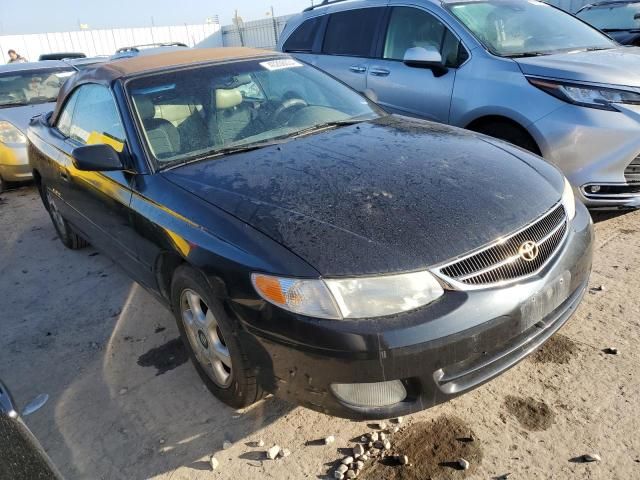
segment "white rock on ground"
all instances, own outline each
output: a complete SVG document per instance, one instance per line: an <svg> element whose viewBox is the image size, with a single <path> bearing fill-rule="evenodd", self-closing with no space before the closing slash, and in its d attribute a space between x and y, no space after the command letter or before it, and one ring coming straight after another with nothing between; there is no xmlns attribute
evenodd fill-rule
<svg viewBox="0 0 640 480"><path fill-rule="evenodd" d="M379 437L378 432L371 432L369 435L369 437L372 442L376 442L377 441Z"/></svg>
<svg viewBox="0 0 640 480"><path fill-rule="evenodd" d="M264 447L265 445L265 444L264 440L260 439L259 439L257 443L257 446L260 447Z"/></svg>
<svg viewBox="0 0 640 480"><path fill-rule="evenodd" d="M398 462L402 465L407 465L409 462L408 456L404 455L401 455L396 458L398 458Z"/></svg>
<svg viewBox="0 0 640 480"><path fill-rule="evenodd" d="M346 473L348 469L349 469L347 465L343 464L340 464L336 470L337 473L338 471L341 475L342 474Z"/></svg>
<svg viewBox="0 0 640 480"><path fill-rule="evenodd" d="M379 422L378 424L378 428L379 430L383 430L386 429L387 426L385 422Z"/></svg>
<svg viewBox="0 0 640 480"><path fill-rule="evenodd" d="M327 445L328 445L334 442L335 441L335 437L332 435L328 436L324 439L324 444Z"/></svg>
<svg viewBox="0 0 640 480"><path fill-rule="evenodd" d="M340 462L344 465L349 465L354 462L354 458L351 456L347 456Z"/></svg>
<svg viewBox="0 0 640 480"><path fill-rule="evenodd" d="M211 455L209 461L209 465L210 463L211 470L216 470L219 465L219 461L217 460L215 456Z"/></svg>
<svg viewBox="0 0 640 480"><path fill-rule="evenodd" d="M470 466L470 463L466 460L464 458L460 458L457 462L459 466L462 470L468 470Z"/></svg>
<svg viewBox="0 0 640 480"><path fill-rule="evenodd" d="M401 416L396 418L396 423L401 424L403 421L403 417Z"/></svg>
<svg viewBox="0 0 640 480"><path fill-rule="evenodd" d="M355 469L358 470L362 470L364 467L364 462L362 461L356 461L355 464Z"/></svg>
<svg viewBox="0 0 640 480"><path fill-rule="evenodd" d="M344 479L344 474L339 472L337 471L338 470L334 471L333 477L338 480L340 480Z"/></svg>
<svg viewBox="0 0 640 480"><path fill-rule="evenodd" d="M365 452L364 448L361 444L357 444L353 449L353 454L354 458L356 458L364 454Z"/></svg>
<svg viewBox="0 0 640 480"><path fill-rule="evenodd" d="M291 451L288 449L285 448L280 450L279 454L278 454L280 458L285 458L291 455Z"/></svg>
<svg viewBox="0 0 640 480"><path fill-rule="evenodd" d="M597 454L596 453L592 453L590 454L586 454L582 456L583 461L586 462L599 462L601 461L601 457Z"/></svg>
<svg viewBox="0 0 640 480"><path fill-rule="evenodd" d="M345 478L349 479L353 479L357 477L357 475L355 471L353 470L348 470L345 475Z"/></svg>
<svg viewBox="0 0 640 480"><path fill-rule="evenodd" d="M266 452L266 457L269 459L274 460L278 455L280 451L280 447L277 445L272 446L274 447L269 448Z"/></svg>
<svg viewBox="0 0 640 480"><path fill-rule="evenodd" d="M383 446L385 450L390 450L391 448L391 444L388 440L386 441L385 441Z"/></svg>
<svg viewBox="0 0 640 480"><path fill-rule="evenodd" d="M225 441L224 441L222 446L223 450L226 450L232 447L233 443L227 440Z"/></svg>

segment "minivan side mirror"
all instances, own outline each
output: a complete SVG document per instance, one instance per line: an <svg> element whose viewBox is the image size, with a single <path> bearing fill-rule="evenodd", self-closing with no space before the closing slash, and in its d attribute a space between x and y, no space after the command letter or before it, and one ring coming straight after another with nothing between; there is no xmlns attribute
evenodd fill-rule
<svg viewBox="0 0 640 480"><path fill-rule="evenodd" d="M413 47L408 49L405 53L403 61L409 67L429 69L433 71L434 76L439 77L447 73L448 69L444 64L440 52L433 47Z"/></svg>
<svg viewBox="0 0 640 480"><path fill-rule="evenodd" d="M114 171L123 170L124 166L120 155L111 145L105 144L93 144L75 148L72 152L73 164L78 170L85 171Z"/></svg>

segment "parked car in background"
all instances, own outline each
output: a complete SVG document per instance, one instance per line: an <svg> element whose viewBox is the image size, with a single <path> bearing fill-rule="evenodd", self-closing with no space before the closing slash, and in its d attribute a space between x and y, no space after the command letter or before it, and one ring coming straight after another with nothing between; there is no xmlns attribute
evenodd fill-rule
<svg viewBox="0 0 640 480"><path fill-rule="evenodd" d="M21 182L31 180L32 176L28 163L25 132L31 118L52 109L56 101L59 89L69 76L73 75L76 70L63 62L49 61L33 63L16 63L8 65L0 66L0 192L6 187L7 182Z"/></svg>
<svg viewBox="0 0 640 480"><path fill-rule="evenodd" d="M22 417L29 415L40 409L49 397L45 395L41 395L28 404L20 414L17 409L10 392L0 380L0 453L0 478L9 480L62 480L62 477L43 448L24 422Z"/></svg>
<svg viewBox="0 0 640 480"><path fill-rule="evenodd" d="M280 39L279 49L326 71L362 92L367 92L389 111L447 123L503 139L542 156L560 167L575 187L582 201L592 208L628 208L640 206L640 75L640 50L621 47L607 36L564 11L535 0L499 0L455 1L418 0L409 5L399 0L339 0L320 4L289 20Z"/></svg>
<svg viewBox="0 0 640 480"><path fill-rule="evenodd" d="M567 321L581 300L589 278L592 250L592 223L586 208L575 200L570 184L556 168L527 152L500 141L448 126L388 114L348 87L315 68L284 55L260 50L223 48L186 50L114 61L80 73L66 83L53 114L40 116L29 126L29 156L42 200L64 245L74 249L90 243L105 252L174 312L179 330L202 380L219 399L238 409L259 400L264 390L321 412L352 418L387 418L420 410L450 399L493 378L534 351Z"/></svg>
<svg viewBox="0 0 640 480"><path fill-rule="evenodd" d="M186 44L179 42L170 42L166 43L157 43L138 45L119 48L111 58L114 59L127 58L142 55L150 55L189 48Z"/></svg>
<svg viewBox="0 0 640 480"><path fill-rule="evenodd" d="M616 1L598 2L584 6L576 14L577 17L606 33L615 40L624 45L631 45L636 46L640 45L640 2L631 0Z"/></svg>
<svg viewBox="0 0 640 480"><path fill-rule="evenodd" d="M86 54L78 52L59 52L55 53L51 53L39 55L38 61L57 60L71 59L82 58L86 58Z"/></svg>

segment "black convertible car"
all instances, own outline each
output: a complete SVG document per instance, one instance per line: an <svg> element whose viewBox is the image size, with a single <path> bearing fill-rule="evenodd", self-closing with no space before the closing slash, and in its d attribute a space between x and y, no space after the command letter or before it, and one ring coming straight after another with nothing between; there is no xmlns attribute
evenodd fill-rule
<svg viewBox="0 0 640 480"><path fill-rule="evenodd" d="M286 55L243 48L178 51L109 62L80 72L65 84L54 112L33 121L28 133L30 162L45 206L64 245L77 249L89 242L112 257L135 279L171 308L198 372L214 395L231 406L243 408L270 392L313 409L349 418L384 418L416 411L449 399L487 381L525 357L561 327L576 309L586 288L591 266L592 224L586 209L574 200L572 188L555 167L530 154L499 141L451 127L389 115L337 80Z"/></svg>

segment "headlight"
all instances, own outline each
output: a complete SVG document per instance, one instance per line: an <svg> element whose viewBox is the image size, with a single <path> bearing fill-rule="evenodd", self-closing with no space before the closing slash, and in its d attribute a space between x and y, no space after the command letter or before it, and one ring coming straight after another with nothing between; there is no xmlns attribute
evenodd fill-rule
<svg viewBox="0 0 640 480"><path fill-rule="evenodd" d="M444 291L441 285L429 272L422 271L411 273L393 275L344 279L304 279L284 278L254 273L251 278L255 288L261 297L273 304L290 311L304 315L330 319L346 319L369 318L396 314L418 308L428 304L443 295Z"/></svg>
<svg viewBox="0 0 640 480"><path fill-rule="evenodd" d="M571 221L575 217L576 211L576 206L574 194L573 189L569 182L565 177L564 182L564 189L562 197L562 203L569 221Z"/></svg>
<svg viewBox="0 0 640 480"><path fill-rule="evenodd" d="M26 138L22 132L9 122L5 121L0 121L0 142L7 144L22 144L26 143Z"/></svg>
<svg viewBox="0 0 640 480"><path fill-rule="evenodd" d="M630 91L608 88L597 87L567 82L527 77L528 81L533 85L550 94L564 101L578 105L587 107L613 111L616 109L611 105L616 103L625 104L640 105L640 94Z"/></svg>

